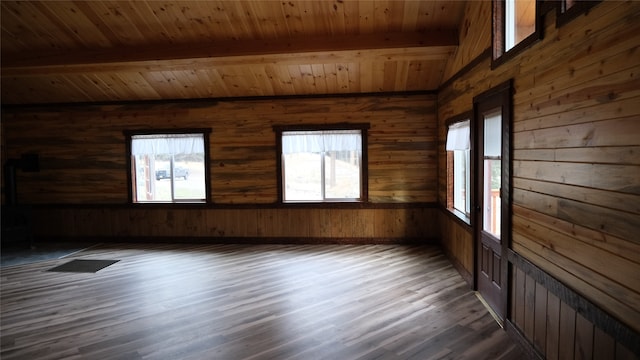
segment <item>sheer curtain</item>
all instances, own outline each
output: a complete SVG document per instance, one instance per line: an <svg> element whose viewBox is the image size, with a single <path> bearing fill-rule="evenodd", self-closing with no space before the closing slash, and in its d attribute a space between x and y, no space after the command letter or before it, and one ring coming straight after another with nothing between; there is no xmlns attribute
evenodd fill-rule
<svg viewBox="0 0 640 360"><path fill-rule="evenodd" d="M447 151L460 150L468 150L470 147L470 121L466 120L461 122L455 123L449 126L447 137L446 148Z"/></svg>
<svg viewBox="0 0 640 360"><path fill-rule="evenodd" d="M191 154L204 152L204 140L202 134L156 134L152 135L136 135L132 136L132 155L145 155L168 154Z"/></svg>
<svg viewBox="0 0 640 360"><path fill-rule="evenodd" d="M362 146L361 130L332 130L328 131L288 131L282 133L282 154L305 153L316 153L330 151L360 151Z"/></svg>

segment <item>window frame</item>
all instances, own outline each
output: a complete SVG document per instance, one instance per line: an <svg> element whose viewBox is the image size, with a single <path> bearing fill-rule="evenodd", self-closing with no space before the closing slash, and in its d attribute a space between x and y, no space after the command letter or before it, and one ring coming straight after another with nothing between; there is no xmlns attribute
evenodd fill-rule
<svg viewBox="0 0 640 360"><path fill-rule="evenodd" d="M516 44L510 50L505 50L505 16L506 0L492 0L492 37L491 41L492 51L492 57L491 68L493 69L513 58L530 46L543 38L544 17L543 15L542 0L535 0L535 18L534 23L535 27L534 32Z"/></svg>
<svg viewBox="0 0 640 360"><path fill-rule="evenodd" d="M124 130L123 133L125 137L126 152L128 199L129 204L143 205L166 204L174 205L189 204L207 204L211 202L210 161L210 140L211 128L181 128L179 129L142 129ZM168 201L138 202L134 196L135 193L134 188L132 171L135 171L132 159L132 141L134 136L143 135L181 135L183 134L202 134L204 145L204 167L205 197L204 202L181 201L179 200Z"/></svg>
<svg viewBox="0 0 640 360"><path fill-rule="evenodd" d="M454 179L454 150L446 150L446 136L445 139L445 150L447 163L446 168L447 173L446 180L446 206L447 210L468 225L471 225L471 219L473 210L474 183L475 179L474 174L474 150L474 138L473 134L475 123L474 125L473 111L469 111L459 114L450 118L445 121L445 125L448 133L449 127L454 124L466 121L469 121L469 157L468 170L469 204L469 213L465 213L454 207L454 187L453 183Z"/></svg>
<svg viewBox="0 0 640 360"><path fill-rule="evenodd" d="M276 136L276 158L277 190L278 202L281 204L300 204L319 203L323 204L344 203L368 203L368 135L369 123L341 123L339 124L311 124L289 125L278 125L272 126ZM353 130L357 130L361 131L361 143L362 147L361 154L360 181L360 199L337 199L286 201L284 199L284 180L282 156L282 133L292 131L342 131L344 130L348 131Z"/></svg>
<svg viewBox="0 0 640 360"><path fill-rule="evenodd" d="M556 28L562 27L564 25L583 14L588 13L590 9L602 2L602 0L574 0L573 6L567 7L567 0L562 0L557 2L556 11Z"/></svg>

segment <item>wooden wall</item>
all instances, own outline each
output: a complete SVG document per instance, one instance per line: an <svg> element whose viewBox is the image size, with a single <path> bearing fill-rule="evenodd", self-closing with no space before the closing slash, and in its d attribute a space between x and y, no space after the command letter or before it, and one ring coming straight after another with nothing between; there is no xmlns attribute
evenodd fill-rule
<svg viewBox="0 0 640 360"><path fill-rule="evenodd" d="M41 171L37 173L18 173L18 202L35 206L37 234L43 236L146 236L238 237L387 238L437 238L436 216L422 216L433 210L437 194L437 145L436 96L428 94L344 97L254 99L89 106L85 105L22 108L14 107L3 109L3 140L8 158L18 157L24 153L40 154ZM368 143L369 204L344 209L307 206L281 208L277 204L276 140L272 125L342 123L370 123ZM124 130L155 128L190 128L212 128L210 143L212 204L180 210L166 206L122 205L127 203L127 172Z"/></svg>
<svg viewBox="0 0 640 360"><path fill-rule="evenodd" d="M439 92L439 167L446 169L444 145L446 135L445 120L453 116L472 109L473 97L509 79L514 80L513 189L513 229L510 236L516 256L523 257L636 332L640 330L640 160L640 21L640 2L604 1L587 13L558 28L554 9L545 15L544 38L514 58L492 70L490 59L482 49L490 49L491 29L486 18L476 19L473 14L491 14L491 2L469 2L460 47L447 68L464 71L446 82ZM445 229L442 241L448 252L472 274L474 268L468 261L473 250L472 231L468 226L446 214L440 217L440 228ZM438 202L446 207L446 171L440 171ZM520 312L533 310L519 301L510 315L521 331L527 327L515 316ZM558 321L556 312L541 310L553 321ZM533 342L535 338L526 330L525 335ZM464 69L470 61L475 64Z"/></svg>

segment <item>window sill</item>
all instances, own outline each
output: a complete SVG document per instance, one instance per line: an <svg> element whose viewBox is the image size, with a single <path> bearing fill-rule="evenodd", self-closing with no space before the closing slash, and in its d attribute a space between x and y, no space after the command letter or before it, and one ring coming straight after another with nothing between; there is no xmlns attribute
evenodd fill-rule
<svg viewBox="0 0 640 360"><path fill-rule="evenodd" d="M456 218L468 226L471 226L471 221L470 217L458 210L454 208L447 208L446 210Z"/></svg>

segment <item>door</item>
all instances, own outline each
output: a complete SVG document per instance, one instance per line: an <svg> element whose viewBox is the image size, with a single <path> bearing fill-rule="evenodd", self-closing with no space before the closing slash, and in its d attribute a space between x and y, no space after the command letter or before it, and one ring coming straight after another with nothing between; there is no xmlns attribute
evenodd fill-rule
<svg viewBox="0 0 640 360"><path fill-rule="evenodd" d="M476 263L476 286L479 293L501 321L505 319L507 308L508 267L507 254L510 225L509 167L510 129L510 83L497 90L492 91L487 95L482 95L474 100L476 125L475 152L475 219Z"/></svg>

